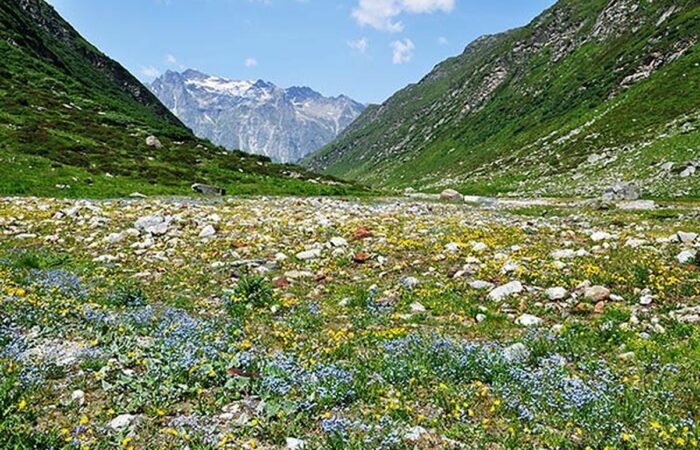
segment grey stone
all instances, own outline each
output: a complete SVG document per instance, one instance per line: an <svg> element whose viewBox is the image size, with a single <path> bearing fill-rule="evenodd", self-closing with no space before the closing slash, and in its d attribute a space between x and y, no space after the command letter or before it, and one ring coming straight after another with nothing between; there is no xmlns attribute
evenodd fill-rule
<svg viewBox="0 0 700 450"><path fill-rule="evenodd" d="M524 314L516 319L515 323L522 326L529 327L536 327L542 324L543 320L536 316L528 314Z"/></svg>
<svg viewBox="0 0 700 450"><path fill-rule="evenodd" d="M440 199L443 200L454 202L458 202L463 201L463 196L458 192L452 189L448 189L443 191L440 195Z"/></svg>
<svg viewBox="0 0 700 450"><path fill-rule="evenodd" d="M522 292L524 289L523 285L518 281L514 281L498 287L490 292L487 296L492 300L499 301L505 299L505 298Z"/></svg>
<svg viewBox="0 0 700 450"><path fill-rule="evenodd" d="M595 302L606 300L609 298L611 293L609 289L603 286L593 286L585 289L584 293L585 299Z"/></svg>
<svg viewBox="0 0 700 450"><path fill-rule="evenodd" d="M216 229L211 225L206 225L201 231L199 235L200 238L207 238L212 237L217 234L216 233Z"/></svg>
<svg viewBox="0 0 700 450"><path fill-rule="evenodd" d="M525 362L530 356L530 352L528 348L522 343L517 343L503 349L503 357L506 362L510 364L514 364L521 363Z"/></svg>
<svg viewBox="0 0 700 450"><path fill-rule="evenodd" d="M286 438L286 448L290 450L300 450L306 448L306 444L303 440L295 438Z"/></svg>
<svg viewBox="0 0 700 450"><path fill-rule="evenodd" d="M698 238L698 234L696 233L689 232L679 231L676 235L677 240L682 243L693 243Z"/></svg>
<svg viewBox="0 0 700 450"><path fill-rule="evenodd" d="M109 427L116 431L121 431L130 426L136 418L136 416L129 414L123 414L116 417L109 422Z"/></svg>
<svg viewBox="0 0 700 450"><path fill-rule="evenodd" d="M676 259L682 264L687 264L691 263L695 261L697 255L697 251L693 250L686 250L677 255Z"/></svg>
<svg viewBox="0 0 700 450"><path fill-rule="evenodd" d="M206 195L210 195L225 196L226 194L226 190L218 187L199 183L196 183L191 186L191 188L194 192Z"/></svg>
<svg viewBox="0 0 700 450"><path fill-rule="evenodd" d="M626 182L619 182L605 190L602 197L602 201L634 201L640 199L640 194L639 189L636 183Z"/></svg>
<svg viewBox="0 0 700 450"><path fill-rule="evenodd" d="M296 254L296 258L300 260L309 260L319 258L321 253L320 250L316 249L314 250L303 251Z"/></svg>
<svg viewBox="0 0 700 450"><path fill-rule="evenodd" d="M565 288L561 287L554 287L552 288L548 288L545 292L545 294L549 300L553 300L552 301L565 299L569 294Z"/></svg>
<svg viewBox="0 0 700 450"><path fill-rule="evenodd" d="M161 149L163 146L159 139L152 135L146 138L146 145L150 147L153 147L157 149Z"/></svg>

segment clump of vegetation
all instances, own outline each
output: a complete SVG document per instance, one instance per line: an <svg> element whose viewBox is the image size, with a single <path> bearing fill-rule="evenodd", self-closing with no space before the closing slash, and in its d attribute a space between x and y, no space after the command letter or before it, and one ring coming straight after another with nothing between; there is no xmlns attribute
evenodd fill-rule
<svg viewBox="0 0 700 450"><path fill-rule="evenodd" d="M68 262L69 258L68 254L64 253L57 253L45 248L17 248L0 258L0 265L8 266L16 269L25 270L42 270L60 267Z"/></svg>
<svg viewBox="0 0 700 450"><path fill-rule="evenodd" d="M138 284L130 281L126 282L121 282L116 285L111 293L106 298L106 303L111 306L132 308L135 307L144 306L147 302L147 298L142 287Z"/></svg>
<svg viewBox="0 0 700 450"><path fill-rule="evenodd" d="M271 284L262 276L254 276L245 274L241 277L232 292L226 296L225 304L229 314L235 317L241 317L248 309L255 308L263 308L272 304L273 300L273 289Z"/></svg>

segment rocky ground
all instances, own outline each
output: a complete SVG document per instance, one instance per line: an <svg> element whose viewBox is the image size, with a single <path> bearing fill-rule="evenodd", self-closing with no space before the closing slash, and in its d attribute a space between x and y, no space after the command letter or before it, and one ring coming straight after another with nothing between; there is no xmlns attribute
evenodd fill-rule
<svg viewBox="0 0 700 450"><path fill-rule="evenodd" d="M254 198L213 201L135 199L98 202L8 198L0 200L0 435L10 448L155 449L159 448L424 449L461 448L510 449L633 449L697 447L700 394L700 265L698 261L700 214L693 205L663 205L651 210L599 209L577 202L526 201L451 203L418 198L348 201L337 199Z"/></svg>

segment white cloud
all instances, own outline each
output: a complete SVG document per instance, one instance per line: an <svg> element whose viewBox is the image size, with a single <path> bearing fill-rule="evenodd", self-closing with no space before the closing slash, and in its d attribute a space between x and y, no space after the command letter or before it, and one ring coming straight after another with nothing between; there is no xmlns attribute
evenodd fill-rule
<svg viewBox="0 0 700 450"><path fill-rule="evenodd" d="M177 64L177 59L174 55L170 54L168 54L165 59L166 63L172 65Z"/></svg>
<svg viewBox="0 0 700 450"><path fill-rule="evenodd" d="M438 43L441 45L447 45L449 42L447 38L443 36L442 36L438 38Z"/></svg>
<svg viewBox="0 0 700 450"><path fill-rule="evenodd" d="M355 50L362 54L366 53L369 47L369 42L367 38L366 37L362 37L362 38L356 40L348 41L348 43L347 43L350 48Z"/></svg>
<svg viewBox="0 0 700 450"><path fill-rule="evenodd" d="M450 12L454 9L456 0L359 0L358 6L353 10L352 15L359 25L364 26L370 26L380 30L392 32L398 32L403 31L404 25L395 19L403 13L410 13L417 14L432 13L437 11Z"/></svg>
<svg viewBox="0 0 700 450"><path fill-rule="evenodd" d="M393 58L392 60L394 64L403 64L409 62L413 59L413 53L415 46L411 39L407 38L406 39L393 41L390 45L393 50Z"/></svg>
<svg viewBox="0 0 700 450"><path fill-rule="evenodd" d="M250 57L244 61L245 68L246 67L255 67L259 64L258 63L257 59Z"/></svg>
<svg viewBox="0 0 700 450"><path fill-rule="evenodd" d="M150 78L155 78L159 76L160 75L160 71L156 68L152 66L148 66L146 67L142 67L141 71L142 75L143 75Z"/></svg>

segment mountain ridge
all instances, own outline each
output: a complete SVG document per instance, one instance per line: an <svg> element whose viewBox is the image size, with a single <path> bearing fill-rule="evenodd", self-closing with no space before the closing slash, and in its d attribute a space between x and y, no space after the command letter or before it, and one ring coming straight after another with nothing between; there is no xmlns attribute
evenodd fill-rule
<svg viewBox="0 0 700 450"><path fill-rule="evenodd" d="M312 174L296 166L273 164L265 157L229 151L198 138L143 85L123 67L88 42L44 0L5 0L0 3L0 195L33 195L63 197L125 197L136 191L146 195L191 194L191 185L196 183L216 185L233 194L282 193L314 194L346 193L357 189L335 179Z"/></svg>
<svg viewBox="0 0 700 450"><path fill-rule="evenodd" d="M514 193L532 195L596 195L617 180L640 181L646 196L700 196L698 177L677 177L688 167L699 167L697 131L700 112L698 40L700 9L696 2L667 0L655 2L561 0L524 27L480 38L468 45L463 53L440 63L420 81L401 90L383 104L367 110L338 139L302 162L313 169L383 187L437 190L448 186L475 193ZM600 154L600 160L588 164L590 154Z"/></svg>
<svg viewBox="0 0 700 450"><path fill-rule="evenodd" d="M327 97L307 86L294 86L285 89L265 80L239 80L210 75L194 69L188 69L181 72L168 71L148 85L153 93L177 116L197 134L229 149L238 149L267 156L278 162L293 162L314 151L331 141L364 110L364 106L344 95Z"/></svg>

